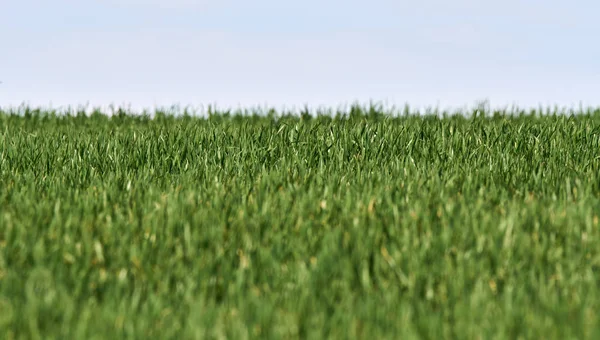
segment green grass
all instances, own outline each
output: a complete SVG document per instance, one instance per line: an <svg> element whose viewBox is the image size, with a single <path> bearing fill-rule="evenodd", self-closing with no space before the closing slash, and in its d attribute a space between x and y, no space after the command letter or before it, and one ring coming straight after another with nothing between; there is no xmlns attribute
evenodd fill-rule
<svg viewBox="0 0 600 340"><path fill-rule="evenodd" d="M600 111L566 115L497 114L441 117L391 117L380 111L354 108L350 116L240 116L213 113L206 119L159 114L154 118L118 114L111 118L100 114L65 116L28 110L23 114L0 113L0 334L9 339L175 338L180 339L240 338L491 339L499 338L566 339L600 338L600 282Z"/></svg>

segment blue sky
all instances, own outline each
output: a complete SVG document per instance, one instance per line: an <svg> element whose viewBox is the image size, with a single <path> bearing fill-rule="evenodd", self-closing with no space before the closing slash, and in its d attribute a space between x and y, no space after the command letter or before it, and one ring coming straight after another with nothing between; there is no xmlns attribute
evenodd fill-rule
<svg viewBox="0 0 600 340"><path fill-rule="evenodd" d="M0 106L17 105L24 102L42 106L130 104L137 108L176 104L197 106L215 103L220 107L264 105L279 107L336 105L373 100L398 105L460 107L488 98L493 106L516 104L521 106L554 105L600 105L600 44L596 43L600 25L596 17L600 10L600 3L593 1L514 0L496 1L454 0L391 1L317 0L291 1L259 0L250 1L232 0L121 0L86 1L76 0L21 0L0 2Z"/></svg>

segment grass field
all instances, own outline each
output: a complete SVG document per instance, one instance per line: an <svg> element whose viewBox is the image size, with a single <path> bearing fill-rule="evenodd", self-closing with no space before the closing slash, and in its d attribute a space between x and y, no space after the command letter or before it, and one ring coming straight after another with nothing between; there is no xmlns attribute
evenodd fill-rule
<svg viewBox="0 0 600 340"><path fill-rule="evenodd" d="M581 112L575 115L496 114L437 117L391 117L381 111L355 108L346 116L243 116L215 114L203 119L160 114L153 118L123 114L62 117L36 111L0 115L0 334L9 339L175 338L180 339L242 338L487 339L503 338L562 339L600 338L600 225L600 111Z"/></svg>

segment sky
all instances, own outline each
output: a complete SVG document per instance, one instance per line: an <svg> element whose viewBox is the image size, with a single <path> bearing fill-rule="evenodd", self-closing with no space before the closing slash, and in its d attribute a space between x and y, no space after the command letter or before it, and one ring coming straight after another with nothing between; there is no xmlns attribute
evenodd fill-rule
<svg viewBox="0 0 600 340"><path fill-rule="evenodd" d="M492 106L600 106L600 44L594 43L600 30L600 1L515 0L493 1L469 0L423 0L419 2L398 0L305 0L301 1L261 0L121 0L0 0L0 108L25 103L43 107L124 105L137 109L177 105L197 107L212 104L222 108L261 106L294 108L306 105L331 107L369 101L398 106L456 108L488 100Z"/></svg>

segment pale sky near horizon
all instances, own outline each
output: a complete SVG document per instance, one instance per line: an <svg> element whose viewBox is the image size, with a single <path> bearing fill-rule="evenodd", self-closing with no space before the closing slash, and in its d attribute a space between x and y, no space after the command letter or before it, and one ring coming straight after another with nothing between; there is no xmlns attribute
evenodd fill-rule
<svg viewBox="0 0 600 340"><path fill-rule="evenodd" d="M0 107L27 103L44 106L130 104L135 108L180 104L196 106L216 103L219 107L280 106L334 106L355 102L384 101L389 104L419 106L460 107L488 98L493 106L517 104L521 106L554 105L600 105L600 44L594 43L600 31L600 3L593 1L515 0L493 1L469 0L371 1L335 0L274 1L206 0L111 0L97 1L75 0L0 0L0 95Z"/></svg>

